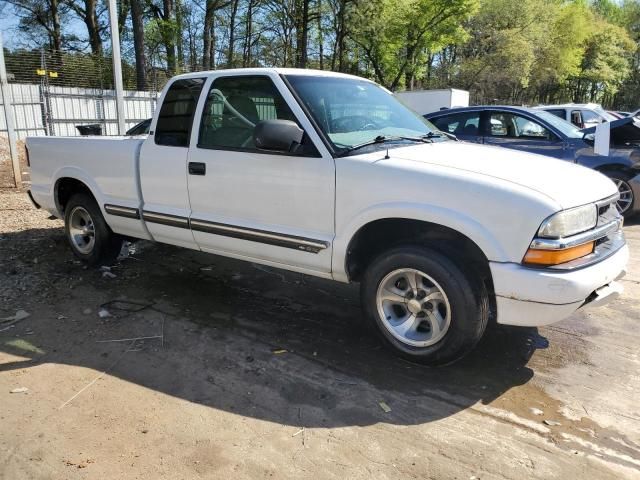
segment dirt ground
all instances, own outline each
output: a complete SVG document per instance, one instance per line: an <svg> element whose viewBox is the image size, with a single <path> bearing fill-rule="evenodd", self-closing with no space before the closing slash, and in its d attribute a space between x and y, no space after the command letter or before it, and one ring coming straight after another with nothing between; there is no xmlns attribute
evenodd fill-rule
<svg viewBox="0 0 640 480"><path fill-rule="evenodd" d="M26 310L30 316L9 326L0 323L0 479L192 479L197 478L396 479L640 479L640 221L624 227L633 255L622 298L606 307L578 312L564 322L541 329L494 327L470 356L450 367L431 369L408 364L387 353L362 325L357 286L349 286L163 245L141 242L129 248L128 255L108 271L86 268L74 259L64 240L61 222L33 209L23 193L0 189L0 319Z"/></svg>
<svg viewBox="0 0 640 480"><path fill-rule="evenodd" d="M15 187L13 170L10 153L8 138L0 133L0 188L8 188ZM25 144L23 140L18 140L16 145L18 152L18 156L21 169L21 181L27 181L30 179L26 159Z"/></svg>

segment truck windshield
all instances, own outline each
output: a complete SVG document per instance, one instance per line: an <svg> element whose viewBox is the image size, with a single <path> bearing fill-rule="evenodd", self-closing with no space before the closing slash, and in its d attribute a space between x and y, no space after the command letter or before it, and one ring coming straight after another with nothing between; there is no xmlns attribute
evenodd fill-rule
<svg viewBox="0 0 640 480"><path fill-rule="evenodd" d="M302 101L323 133L338 153L349 152L355 147L366 145L367 149L388 148L390 143L376 141L376 139L388 139L397 144L405 144L413 139L428 138L432 141L447 141L447 136L439 133L436 127L416 113L406 107L384 89L370 81L351 78L305 75L286 75L286 79Z"/></svg>

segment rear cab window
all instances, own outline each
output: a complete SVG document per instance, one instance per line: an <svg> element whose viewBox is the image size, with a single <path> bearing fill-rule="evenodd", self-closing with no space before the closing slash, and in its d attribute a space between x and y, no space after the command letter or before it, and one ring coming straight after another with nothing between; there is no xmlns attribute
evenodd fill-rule
<svg viewBox="0 0 640 480"><path fill-rule="evenodd" d="M195 109L204 83L204 78L179 79L171 84L164 98L159 112L155 130L155 144L160 145L178 147L188 147Z"/></svg>

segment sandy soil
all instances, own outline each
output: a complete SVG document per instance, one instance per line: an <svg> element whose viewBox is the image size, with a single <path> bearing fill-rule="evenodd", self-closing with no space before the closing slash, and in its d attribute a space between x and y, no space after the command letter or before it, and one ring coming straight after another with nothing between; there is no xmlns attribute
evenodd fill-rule
<svg viewBox="0 0 640 480"><path fill-rule="evenodd" d="M578 312L565 322L539 330L497 327L490 330L474 353L454 366L432 369L410 365L388 354L362 325L357 288L158 244L140 242L106 275L98 269L88 269L75 260L65 242L61 222L33 209L23 193L0 189L0 319L24 310L31 315L0 332L0 479L168 478L425 479L640 479L640 348L640 223L625 226L633 257L624 296L611 306ZM385 413L380 401L392 409Z"/></svg>
<svg viewBox="0 0 640 480"><path fill-rule="evenodd" d="M12 164L10 154L8 138L4 135L0 133L0 188L14 187L14 177ZM17 147L21 169L22 181L29 181L29 175L26 160L25 145L23 140L17 140Z"/></svg>

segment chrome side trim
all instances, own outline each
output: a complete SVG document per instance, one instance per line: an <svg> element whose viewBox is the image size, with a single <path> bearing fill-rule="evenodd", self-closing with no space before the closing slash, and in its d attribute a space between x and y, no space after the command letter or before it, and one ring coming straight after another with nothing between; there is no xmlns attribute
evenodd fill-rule
<svg viewBox="0 0 640 480"><path fill-rule="evenodd" d="M188 218L184 217L148 211L143 211L143 219L147 222L188 229L189 227L189 222Z"/></svg>
<svg viewBox="0 0 640 480"><path fill-rule="evenodd" d="M133 208L115 205L109 204L105 204L104 208L107 213L111 215L124 217L129 218L138 219L140 218L139 214L139 210L137 208Z"/></svg>
<svg viewBox="0 0 640 480"><path fill-rule="evenodd" d="M192 230L251 241L279 246L313 253L317 253L329 247L329 242L316 240L308 238L266 231L235 226L195 219L191 219L190 223Z"/></svg>
<svg viewBox="0 0 640 480"><path fill-rule="evenodd" d="M534 238L530 244L530 248L542 250L561 250L577 246L597 240L621 229L622 227L622 219L616 219L614 221L585 232L565 238L557 239Z"/></svg>

